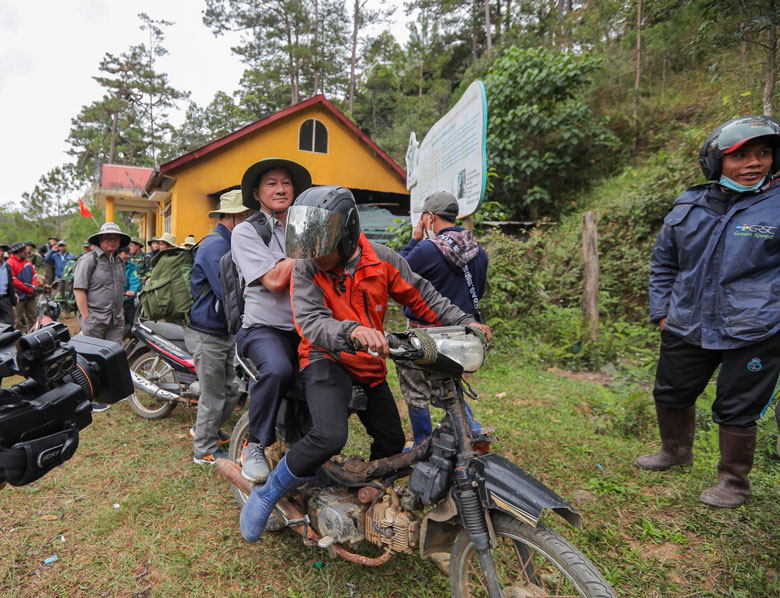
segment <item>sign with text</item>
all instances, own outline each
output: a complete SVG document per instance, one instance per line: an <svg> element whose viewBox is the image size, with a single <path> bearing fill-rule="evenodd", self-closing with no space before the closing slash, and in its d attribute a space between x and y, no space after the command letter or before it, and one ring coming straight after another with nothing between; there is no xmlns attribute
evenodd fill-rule
<svg viewBox="0 0 780 598"><path fill-rule="evenodd" d="M430 129L421 144L417 144L416 136L412 133L406 156L407 176L407 187L410 191L410 209L413 226L419 220L424 200L430 194L439 191L448 191L457 198L459 206L459 219L471 214L479 207L484 195L486 183L486 145L487 107L484 86L481 81L475 81L468 88L456 105Z"/></svg>

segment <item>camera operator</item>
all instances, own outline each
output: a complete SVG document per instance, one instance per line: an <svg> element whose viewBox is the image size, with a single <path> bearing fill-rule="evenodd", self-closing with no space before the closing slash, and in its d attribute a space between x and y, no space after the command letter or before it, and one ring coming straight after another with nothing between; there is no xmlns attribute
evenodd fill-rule
<svg viewBox="0 0 780 598"><path fill-rule="evenodd" d="M5 253L10 249L8 245L0 245L0 323L7 324L13 324L15 316L14 307L16 304L16 295L13 285L13 274L9 265L5 260Z"/></svg>

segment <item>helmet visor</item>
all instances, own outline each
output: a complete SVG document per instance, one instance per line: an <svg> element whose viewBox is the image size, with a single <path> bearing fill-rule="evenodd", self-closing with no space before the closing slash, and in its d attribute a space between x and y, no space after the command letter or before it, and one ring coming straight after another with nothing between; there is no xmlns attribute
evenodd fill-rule
<svg viewBox="0 0 780 598"><path fill-rule="evenodd" d="M329 254L335 250L342 236L345 219L344 215L317 207L292 205L288 210L286 222L285 237L286 254L288 258L299 259L310 259L324 256Z"/></svg>
<svg viewBox="0 0 780 598"><path fill-rule="evenodd" d="M775 120L764 117L757 117L753 118L741 118L725 126L711 142L711 148L721 154L726 154L734 151L747 142L752 139L764 136L776 136L780 135L780 127ZM775 139L774 143L780 142L780 139Z"/></svg>

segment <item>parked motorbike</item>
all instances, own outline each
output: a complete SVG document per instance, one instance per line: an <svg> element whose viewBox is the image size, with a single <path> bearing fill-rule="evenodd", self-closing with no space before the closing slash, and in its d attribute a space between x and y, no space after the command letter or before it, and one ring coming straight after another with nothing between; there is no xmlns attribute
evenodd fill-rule
<svg viewBox="0 0 780 598"><path fill-rule="evenodd" d="M33 332L38 330L47 324L58 321L60 313L60 308L58 303L52 299L50 287L43 287L38 297L37 306L37 312L36 319L28 331Z"/></svg>
<svg viewBox="0 0 780 598"><path fill-rule="evenodd" d="M197 406L200 392L200 386L192 357L185 345L183 327L177 324L138 318L131 327L132 338L125 347L135 391L127 400L130 407L136 414L145 419L155 420L167 417L177 405L183 404L189 407ZM244 401L248 393L248 384L253 375L247 365L236 353L234 359L240 395Z"/></svg>
<svg viewBox="0 0 780 598"><path fill-rule="evenodd" d="M464 397L478 398L462 375L477 371L485 362L488 341L479 332L467 327L443 327L432 329L413 329L389 335L391 359L410 362L427 371L441 391L430 398L432 404L446 411L442 421L425 441L407 452L374 461L342 457L331 459L318 472L317 480L286 495L279 502L266 530L271 532L287 526L302 535L304 543L326 549L334 556L366 566L379 566L398 553L416 553L432 560L449 575L453 598L563 597L614 598L616 594L591 562L561 535L539 522L546 508L581 530L581 516L557 494L516 465L489 450L495 439L483 431L474 434L467 422ZM301 393L292 393L282 403L277 420L280 442L266 450L267 458L276 465L286 450L304 435L311 422ZM242 507L253 487L240 474L240 451L248 432L248 414L243 415L234 429L228 459L217 460L218 469L233 485L238 504ZM364 540L385 549L380 557L362 556L355 549Z"/></svg>

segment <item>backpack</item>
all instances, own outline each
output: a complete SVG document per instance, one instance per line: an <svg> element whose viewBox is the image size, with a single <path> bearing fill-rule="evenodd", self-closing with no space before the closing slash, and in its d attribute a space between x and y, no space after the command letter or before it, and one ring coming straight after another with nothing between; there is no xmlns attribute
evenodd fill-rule
<svg viewBox="0 0 780 598"><path fill-rule="evenodd" d="M219 276L221 284L223 297L222 306L228 327L228 333L234 335L240 330L245 306L244 297L244 290L247 284L239 276L235 263L232 258L232 251L228 251L221 258L219 264ZM251 224L267 247L273 235L267 225L267 218L263 212L258 212L245 221Z"/></svg>
<svg viewBox="0 0 780 598"><path fill-rule="evenodd" d="M76 304L74 290L74 269L78 258L73 258L67 262L59 279L55 280L52 286L56 287L56 292L53 298L60 306L61 310L71 313L76 311ZM94 251L88 252L93 255L96 263L98 258Z"/></svg>
<svg viewBox="0 0 780 598"><path fill-rule="evenodd" d="M152 258L151 263L152 268L145 286L139 293L139 299L145 316L153 320L162 320L186 324L188 319L188 313L194 301L190 278L198 245L190 249L176 247L162 251Z"/></svg>

